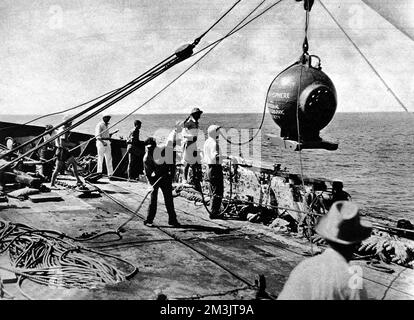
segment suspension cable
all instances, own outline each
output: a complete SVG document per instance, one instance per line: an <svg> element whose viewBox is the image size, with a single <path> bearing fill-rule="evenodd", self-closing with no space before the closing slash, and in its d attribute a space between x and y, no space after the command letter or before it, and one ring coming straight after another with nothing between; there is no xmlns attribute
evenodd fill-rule
<svg viewBox="0 0 414 320"><path fill-rule="evenodd" d="M386 88L392 95L398 103L405 111L411 115L412 115L405 105L404 104L397 95L390 87L385 80L379 73L368 59L353 40L351 38L345 30L339 23L337 20L324 4L321 0L319 0L322 6L328 14L347 38L354 47L365 61L375 74L380 80Z"/></svg>
<svg viewBox="0 0 414 320"><path fill-rule="evenodd" d="M303 45L303 52L301 60L302 60L297 95L296 118L297 132L299 147L299 156L300 170L301 184L304 193L305 191L305 187L303 169L302 150L301 145L300 124L299 115L300 101L300 97L302 86L302 81L304 65L306 58L310 59L308 52L309 48L308 39L308 34L310 15L311 6L309 6L309 0L305 0L305 33ZM309 238L311 254L312 256L314 255L313 244L310 237Z"/></svg>
<svg viewBox="0 0 414 320"><path fill-rule="evenodd" d="M304 176L303 172L302 149L300 146L301 142L300 123L299 116L300 100L300 96L302 88L302 82L304 65L302 64L306 62L306 59L310 59L308 53L309 47L308 38L308 34L310 19L310 12L313 4L313 0L304 0L305 17L304 40L302 47L303 52L301 59L301 69L299 79L297 95L296 117L297 133L297 137L299 145L299 152L300 172L302 188L305 189L305 185L303 176Z"/></svg>

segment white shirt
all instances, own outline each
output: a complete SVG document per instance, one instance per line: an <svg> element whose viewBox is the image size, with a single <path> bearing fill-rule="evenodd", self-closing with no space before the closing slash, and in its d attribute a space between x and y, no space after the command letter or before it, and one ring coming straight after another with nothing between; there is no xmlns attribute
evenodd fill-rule
<svg viewBox="0 0 414 320"><path fill-rule="evenodd" d="M56 137L55 143L56 147L65 147L64 143L62 142L64 141L68 138L69 134L69 132L66 132L66 133L57 138ZM62 132L67 128L63 127L60 127L60 128L56 130L56 135L60 134Z"/></svg>
<svg viewBox="0 0 414 320"><path fill-rule="evenodd" d="M105 139L110 138L109 129L107 123L106 125L104 121L101 121L96 125L95 132L96 139L97 143L102 143L102 141L98 138ZM110 140L104 140L105 143L110 144Z"/></svg>
<svg viewBox="0 0 414 320"><path fill-rule="evenodd" d="M217 140L214 139L210 137L205 141L203 151L203 160L205 164L219 164L223 163L221 157L219 157L219 161L217 161L217 156L219 156L219 152Z"/></svg>
<svg viewBox="0 0 414 320"><path fill-rule="evenodd" d="M278 300L358 300L367 299L366 291L362 286L362 278L358 281L356 273L353 273L351 266L341 254L329 247L320 255L302 261L291 273L282 291L278 297ZM360 284L359 288L356 286Z"/></svg>
<svg viewBox="0 0 414 320"><path fill-rule="evenodd" d="M179 135L176 129L173 129L169 134L167 138L166 139L165 145L168 146L168 145L174 147L178 145L179 145L179 139L180 141Z"/></svg>

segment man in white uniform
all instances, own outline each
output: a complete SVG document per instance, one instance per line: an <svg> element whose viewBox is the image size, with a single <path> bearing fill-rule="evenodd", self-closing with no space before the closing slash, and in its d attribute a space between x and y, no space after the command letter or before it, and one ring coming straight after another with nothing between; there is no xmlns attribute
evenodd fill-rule
<svg viewBox="0 0 414 320"><path fill-rule="evenodd" d="M111 136L109 132L109 123L111 116L104 114L102 118L103 121L99 122L96 126L95 130L96 144L98 157L97 172L102 174L103 168L103 161L105 157L108 178L111 178L113 174L113 169L111 147L111 142L110 140Z"/></svg>

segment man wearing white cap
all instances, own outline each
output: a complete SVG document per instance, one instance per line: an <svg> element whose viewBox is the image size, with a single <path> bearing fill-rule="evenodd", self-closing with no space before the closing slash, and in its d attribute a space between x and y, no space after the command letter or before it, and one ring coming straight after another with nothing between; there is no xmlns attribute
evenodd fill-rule
<svg viewBox="0 0 414 320"><path fill-rule="evenodd" d="M372 228L369 223L360 220L358 207L355 203L347 201L338 201L333 204L327 215L323 216L315 229L318 234L327 241L329 247L320 255L302 261L291 273L282 291L278 297L279 300L358 300L367 299L367 295L363 285L362 272L357 271L358 266L351 266L349 263L352 257L353 253L358 247L362 241L370 236Z"/></svg>
<svg viewBox="0 0 414 320"><path fill-rule="evenodd" d="M103 114L102 119L96 126L95 130L96 144L98 157L97 170L98 173L102 173L103 169L103 161L105 157L108 178L111 178L113 174L113 169L111 147L111 143L110 141L111 135L109 132L109 123L111 116L107 114Z"/></svg>
<svg viewBox="0 0 414 320"><path fill-rule="evenodd" d="M223 180L223 176L222 161L224 157L220 154L219 144L218 141L219 135L219 131L220 127L216 125L210 125L208 129L208 137L204 144L203 151L203 160L207 167L207 179L209 183L210 201L210 218L215 219L220 218L220 212L222 200L224 189Z"/></svg>

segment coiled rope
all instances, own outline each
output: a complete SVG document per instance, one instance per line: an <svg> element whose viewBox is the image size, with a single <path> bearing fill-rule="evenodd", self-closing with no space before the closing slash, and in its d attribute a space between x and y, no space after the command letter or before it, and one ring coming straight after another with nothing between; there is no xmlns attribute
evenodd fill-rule
<svg viewBox="0 0 414 320"><path fill-rule="evenodd" d="M131 278L138 271L137 267L125 260L116 256L78 245L77 240L57 231L49 230L39 230L23 224L0 220L0 254L8 250L12 266L11 268L0 266L0 268L15 273L18 277L18 288L27 299L32 299L22 288L22 284L25 279L29 279L39 284L63 288L76 288L83 289L98 288L108 284L115 284ZM128 266L132 271L127 273L102 260L103 257L114 259Z"/></svg>

